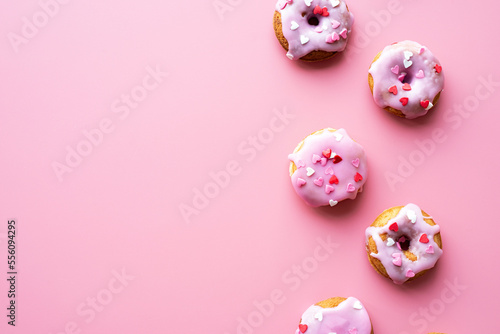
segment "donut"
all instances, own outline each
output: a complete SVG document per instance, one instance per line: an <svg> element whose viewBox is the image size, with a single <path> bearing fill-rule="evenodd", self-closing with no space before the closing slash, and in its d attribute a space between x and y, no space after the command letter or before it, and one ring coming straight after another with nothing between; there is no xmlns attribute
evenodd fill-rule
<svg viewBox="0 0 500 334"><path fill-rule="evenodd" d="M381 213L371 225L366 230L366 248L371 265L383 276L392 279L394 283L401 284L421 276L428 270L434 267L443 252L440 228L431 217L416 205L410 203L403 207L399 206L390 208Z"/></svg>
<svg viewBox="0 0 500 334"><path fill-rule="evenodd" d="M415 42L406 40L387 46L376 55L369 69L368 80L375 104L389 112L398 116L413 119L425 115L437 103L444 85L444 77L440 63L432 53L425 47Z"/></svg>
<svg viewBox="0 0 500 334"><path fill-rule="evenodd" d="M278 0L275 10L273 23L276 36L282 46L287 52L286 56L291 60L316 61L327 59L344 50L350 33L353 20L353 16L349 11L345 2L340 0Z"/></svg>
<svg viewBox="0 0 500 334"><path fill-rule="evenodd" d="M304 312L297 328L295 334L327 334L331 333L342 334L373 334L373 328L368 313L360 301L353 297L344 298L342 297L334 297L317 303L311 306Z"/></svg>
<svg viewBox="0 0 500 334"><path fill-rule="evenodd" d="M288 157L290 161L289 171L293 187L298 195L310 206L316 207L329 205L333 207L343 200L356 198L357 193L361 191L367 177L367 166L365 153L363 147L351 139L344 129L337 129L327 128L315 132L305 138Z"/></svg>

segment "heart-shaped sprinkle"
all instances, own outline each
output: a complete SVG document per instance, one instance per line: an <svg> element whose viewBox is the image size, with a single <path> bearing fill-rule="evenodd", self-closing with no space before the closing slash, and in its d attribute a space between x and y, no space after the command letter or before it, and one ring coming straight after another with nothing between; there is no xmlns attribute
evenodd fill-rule
<svg viewBox="0 0 500 334"><path fill-rule="evenodd" d="M340 33L339 35L345 39L347 38L347 30L345 27Z"/></svg>
<svg viewBox="0 0 500 334"><path fill-rule="evenodd" d="M349 329L349 334L358 334L358 332L357 328L351 328L353 329Z"/></svg>
<svg viewBox="0 0 500 334"><path fill-rule="evenodd" d="M395 66L391 68L391 72L397 75L399 72L399 67L400 66L396 65Z"/></svg>
<svg viewBox="0 0 500 334"><path fill-rule="evenodd" d="M406 106L409 100L407 97L402 97L399 101L401 102L403 106Z"/></svg>
<svg viewBox="0 0 500 334"><path fill-rule="evenodd" d="M396 95L398 91L396 85L392 86L388 89L389 92L395 95Z"/></svg>
<svg viewBox="0 0 500 334"><path fill-rule="evenodd" d="M402 258L401 253L393 253L392 256L394 258L392 262L395 266L401 266L402 264Z"/></svg>
<svg viewBox="0 0 500 334"><path fill-rule="evenodd" d="M329 183L332 184L338 184L339 182L338 178L336 177L338 176L333 175L332 176L329 180Z"/></svg>
<svg viewBox="0 0 500 334"><path fill-rule="evenodd" d="M334 191L334 187L330 186L331 185L326 185L325 188L325 193L328 194Z"/></svg>
<svg viewBox="0 0 500 334"><path fill-rule="evenodd" d="M301 35L300 36L300 41L302 45L303 45L309 42L309 38L307 36Z"/></svg>
<svg viewBox="0 0 500 334"><path fill-rule="evenodd" d="M283 9L288 5L286 4L292 4L293 2L293 0L285 0L281 2L280 8Z"/></svg>
<svg viewBox="0 0 500 334"><path fill-rule="evenodd" d="M342 161L342 159L339 155L335 154L333 157L333 163L336 164ZM332 154L334 154L333 152Z"/></svg>
<svg viewBox="0 0 500 334"><path fill-rule="evenodd" d="M331 18L331 22L333 29L339 28L338 27L340 26L340 22L336 21L338 20L332 19Z"/></svg>
<svg viewBox="0 0 500 334"><path fill-rule="evenodd" d="M291 25L290 29L293 31L299 28L299 24L297 22L293 21L291 21Z"/></svg>
<svg viewBox="0 0 500 334"><path fill-rule="evenodd" d="M355 158L357 159L352 160L352 162L351 162L354 167L358 168L360 163L360 162L359 158Z"/></svg>
<svg viewBox="0 0 500 334"><path fill-rule="evenodd" d="M327 162L327 159L323 157L322 156L320 163L322 166L325 166Z"/></svg>
<svg viewBox="0 0 500 334"><path fill-rule="evenodd" d="M404 51L404 57L407 61L408 60L413 56L413 53L409 51Z"/></svg>
<svg viewBox="0 0 500 334"><path fill-rule="evenodd" d="M419 241L423 243L428 243L429 241L429 240L426 234L425 233L420 237Z"/></svg>
<svg viewBox="0 0 500 334"><path fill-rule="evenodd" d="M390 237L388 238L387 239L386 245L389 246L389 247L394 245L395 243L395 241L391 238Z"/></svg>
<svg viewBox="0 0 500 334"><path fill-rule="evenodd" d="M358 182L363 180L363 178L361 174L357 173L356 173L354 178L355 182Z"/></svg>
<svg viewBox="0 0 500 334"><path fill-rule="evenodd" d="M310 176L314 174L315 172L316 171L312 168L311 167L307 167L307 176Z"/></svg>
<svg viewBox="0 0 500 334"><path fill-rule="evenodd" d="M416 221L417 217L415 211L411 210L408 210L406 213L406 215L409 221L414 224Z"/></svg>
<svg viewBox="0 0 500 334"><path fill-rule="evenodd" d="M402 89L406 91L410 91L411 89L411 85L408 83L404 83L402 87Z"/></svg>
<svg viewBox="0 0 500 334"><path fill-rule="evenodd" d="M429 104L429 100L424 100L426 101L420 101L420 105L424 108L427 108Z"/></svg>
<svg viewBox="0 0 500 334"><path fill-rule="evenodd" d="M329 16L329 13L326 7L321 8L318 4L314 9L313 13L316 15L318 14L323 16L325 17Z"/></svg>
<svg viewBox="0 0 500 334"><path fill-rule="evenodd" d="M402 72L401 73L398 77L398 80L401 82L403 82L405 77L407 74L408 73Z"/></svg>
<svg viewBox="0 0 500 334"><path fill-rule="evenodd" d="M297 168L301 168L306 166L305 165L304 161L300 160L298 160L296 164Z"/></svg>
<svg viewBox="0 0 500 334"><path fill-rule="evenodd" d="M397 223L395 222L389 226L389 230L391 230L395 232L397 232L399 229L399 227Z"/></svg>
<svg viewBox="0 0 500 334"><path fill-rule="evenodd" d="M404 67L406 68L410 67L413 63L411 60L404 59L403 62Z"/></svg>
<svg viewBox="0 0 500 334"><path fill-rule="evenodd" d="M314 316L314 318L321 322L323 318L323 314L322 311L317 312Z"/></svg>
<svg viewBox="0 0 500 334"><path fill-rule="evenodd" d="M329 201L329 205L332 207L338 204L338 201L337 201L330 199Z"/></svg>
<svg viewBox="0 0 500 334"><path fill-rule="evenodd" d="M346 188L347 192L354 192L355 190L355 186L353 184L349 183L348 183Z"/></svg>
<svg viewBox="0 0 500 334"><path fill-rule="evenodd" d="M426 49L422 47L419 52L420 55L423 54L423 53L425 50Z"/></svg>
<svg viewBox="0 0 500 334"><path fill-rule="evenodd" d="M432 108L433 106L433 105L430 101L429 104L425 109L426 110L428 110Z"/></svg>
<svg viewBox="0 0 500 334"><path fill-rule="evenodd" d="M332 151L330 148L329 149L323 150L322 153L324 157L329 158L330 158Z"/></svg>
<svg viewBox="0 0 500 334"><path fill-rule="evenodd" d="M333 175L334 172L332 167L330 166L326 168L324 173L326 174Z"/></svg>
<svg viewBox="0 0 500 334"><path fill-rule="evenodd" d="M305 4L309 7L311 4L313 0L304 0Z"/></svg>
<svg viewBox="0 0 500 334"><path fill-rule="evenodd" d="M353 308L359 310L361 310L363 307L360 301L358 300L356 300L353 304Z"/></svg>
<svg viewBox="0 0 500 334"><path fill-rule="evenodd" d="M340 4L340 0L330 0L332 7L334 8Z"/></svg>
<svg viewBox="0 0 500 334"><path fill-rule="evenodd" d="M299 324L299 329L301 333L305 333L307 331L308 327L307 325L303 324Z"/></svg>
<svg viewBox="0 0 500 334"><path fill-rule="evenodd" d="M411 278L415 276L415 273L410 269L408 269L407 273L406 271L406 276L407 278Z"/></svg>
<svg viewBox="0 0 500 334"><path fill-rule="evenodd" d="M297 182L296 180L297 186L301 187L306 184L306 181L305 180L301 178L297 178Z"/></svg>
<svg viewBox="0 0 500 334"><path fill-rule="evenodd" d="M431 254L435 253L434 252L434 249L432 245L429 245L426 250L426 253Z"/></svg>
<svg viewBox="0 0 500 334"><path fill-rule="evenodd" d="M318 33L322 33L324 29L323 28L318 26L319 27L317 27L313 30Z"/></svg>
<svg viewBox="0 0 500 334"><path fill-rule="evenodd" d="M322 177L320 177L318 178L313 181L315 185L319 186L320 187L322 186L324 181Z"/></svg>
<svg viewBox="0 0 500 334"><path fill-rule="evenodd" d="M327 43L331 44L340 39L339 35L335 32L334 32L331 34L327 35L326 40Z"/></svg>
<svg viewBox="0 0 500 334"><path fill-rule="evenodd" d="M312 155L312 160L313 164L314 164L320 161L321 159L321 157L319 155L315 154Z"/></svg>
<svg viewBox="0 0 500 334"><path fill-rule="evenodd" d="M401 243L397 242L399 243L396 243L398 249L401 250L402 250L401 245Z"/></svg>
<svg viewBox="0 0 500 334"><path fill-rule="evenodd" d="M335 132L332 134L334 135L337 142L340 142L342 140L343 136L342 134Z"/></svg>
<svg viewBox="0 0 500 334"><path fill-rule="evenodd" d="M435 68L435 70L438 74L442 71L442 67L438 64L436 64L434 68Z"/></svg>
<svg viewBox="0 0 500 334"><path fill-rule="evenodd" d="M287 53L286 55L288 59L289 58L291 60L295 59L294 58L294 56L288 52Z"/></svg>
<svg viewBox="0 0 500 334"><path fill-rule="evenodd" d="M418 79L424 78L425 75L424 74L423 70L419 70L415 76L416 78L420 78Z"/></svg>

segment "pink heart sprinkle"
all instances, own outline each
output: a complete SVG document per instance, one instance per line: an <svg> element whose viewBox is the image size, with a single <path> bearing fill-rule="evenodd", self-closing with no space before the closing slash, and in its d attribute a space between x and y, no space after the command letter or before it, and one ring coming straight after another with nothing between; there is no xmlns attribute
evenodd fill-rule
<svg viewBox="0 0 500 334"><path fill-rule="evenodd" d="M298 187L301 187L306 184L306 181L305 180L301 178L297 178L297 179L296 183Z"/></svg>
<svg viewBox="0 0 500 334"><path fill-rule="evenodd" d="M305 167L305 164L302 160L298 160L296 164L297 168L300 168Z"/></svg>
<svg viewBox="0 0 500 334"><path fill-rule="evenodd" d="M398 241L398 242L403 243L407 240L406 239L404 236L401 236Z"/></svg>
<svg viewBox="0 0 500 334"><path fill-rule="evenodd" d="M401 82L403 82L404 78L405 78L406 74L405 72L402 72L401 75L398 76L398 80Z"/></svg>
<svg viewBox="0 0 500 334"><path fill-rule="evenodd" d="M322 27L318 26L319 27L316 27L314 31L318 33L324 32L323 31Z"/></svg>
<svg viewBox="0 0 500 334"><path fill-rule="evenodd" d="M327 159L323 157L322 159L321 157L321 162L319 163L323 166L325 166L327 162Z"/></svg>
<svg viewBox="0 0 500 334"><path fill-rule="evenodd" d="M337 21L333 19L331 20L332 26L334 29L335 29L339 27L340 26L340 22Z"/></svg>
<svg viewBox="0 0 500 334"><path fill-rule="evenodd" d="M318 178L313 181L315 185L320 186L320 188L323 184L323 179L324 178L320 177Z"/></svg>
<svg viewBox="0 0 500 334"><path fill-rule="evenodd" d="M419 70L416 75L416 78L420 78L418 79L424 78L424 74L423 70Z"/></svg>
<svg viewBox="0 0 500 334"><path fill-rule="evenodd" d="M357 159L352 160L352 165L357 168L359 167L359 162L360 164L359 158L355 158Z"/></svg>
<svg viewBox="0 0 500 334"><path fill-rule="evenodd" d="M355 186L353 184L349 183L348 184L346 190L347 188L347 192L354 192L355 190Z"/></svg>
<svg viewBox="0 0 500 334"><path fill-rule="evenodd" d="M407 273L406 271L406 276L407 278L411 278L415 276L415 273L410 269L408 269Z"/></svg>
<svg viewBox="0 0 500 334"><path fill-rule="evenodd" d="M429 245L426 250L426 253L431 254L435 253L434 252L434 249L432 245Z"/></svg>
<svg viewBox="0 0 500 334"><path fill-rule="evenodd" d="M328 194L334 191L334 187L330 186L331 185L327 185L326 184L325 189L326 194Z"/></svg>
<svg viewBox="0 0 500 334"><path fill-rule="evenodd" d="M396 65L395 66L391 68L391 72L395 74L398 74L399 72L399 67L400 66Z"/></svg>
<svg viewBox="0 0 500 334"><path fill-rule="evenodd" d="M314 164L320 161L321 159L321 157L319 155L315 154L313 154L312 157L312 161Z"/></svg>
<svg viewBox="0 0 500 334"><path fill-rule="evenodd" d="M420 56L425 50L425 48L422 47L419 52Z"/></svg>
<svg viewBox="0 0 500 334"><path fill-rule="evenodd" d="M345 28L340 32L340 36L342 36L345 40L347 37L347 29Z"/></svg>
<svg viewBox="0 0 500 334"><path fill-rule="evenodd" d="M396 243L398 249L401 250L402 250L401 246L399 242Z"/></svg>
<svg viewBox="0 0 500 334"><path fill-rule="evenodd" d="M327 43L331 44L340 39L338 34L335 32L331 33L333 34L327 36L326 41Z"/></svg>
<svg viewBox="0 0 500 334"><path fill-rule="evenodd" d="M325 174L333 175L334 172L332 167L330 166L325 169Z"/></svg>
<svg viewBox="0 0 500 334"><path fill-rule="evenodd" d="M401 253L393 253L392 256L394 259L392 262L395 266L401 266L402 264L402 260Z"/></svg>

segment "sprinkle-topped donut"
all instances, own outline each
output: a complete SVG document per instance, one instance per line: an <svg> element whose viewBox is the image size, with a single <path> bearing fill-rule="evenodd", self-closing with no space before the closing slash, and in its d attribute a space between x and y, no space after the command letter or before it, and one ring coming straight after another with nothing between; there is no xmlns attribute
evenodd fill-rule
<svg viewBox="0 0 500 334"><path fill-rule="evenodd" d="M391 279L397 284L401 284L416 277L420 276L427 270L434 266L442 254L442 243L440 233L440 227L423 211L416 204L409 204L403 207L394 207L386 210L378 216L374 223L366 229L366 245L370 263L382 275Z"/></svg>
<svg viewBox="0 0 500 334"><path fill-rule="evenodd" d="M379 106L396 115L410 119L425 115L437 102L444 85L444 77L441 65L434 55L425 47L413 41L402 41L385 47L375 58L370 67L368 79L375 103Z"/></svg>
<svg viewBox="0 0 500 334"><path fill-rule="evenodd" d="M335 297L320 302L309 307L303 314L295 334L327 334L331 333L342 334L368 334L373 333L371 321L367 312L363 305L357 298L351 297L346 298L340 297Z"/></svg>
<svg viewBox="0 0 500 334"><path fill-rule="evenodd" d="M328 205L334 206L339 202L348 198L354 199L366 181L367 173L366 157L363 147L352 140L344 129L335 130L330 127L316 132L305 138L288 157L290 161L290 172L292 184L298 195L309 205L315 207Z"/></svg>
<svg viewBox="0 0 500 334"><path fill-rule="evenodd" d="M287 58L294 60L300 59L307 61L314 61L326 59L345 49L346 45L353 21L353 16L349 11L345 2L340 0L278 0L276 7L274 18L274 27L276 35L280 43L287 52Z"/></svg>

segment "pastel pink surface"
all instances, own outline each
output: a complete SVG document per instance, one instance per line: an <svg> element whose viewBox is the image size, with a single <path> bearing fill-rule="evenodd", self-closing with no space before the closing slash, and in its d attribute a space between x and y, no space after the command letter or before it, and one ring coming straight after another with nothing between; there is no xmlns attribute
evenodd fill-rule
<svg viewBox="0 0 500 334"><path fill-rule="evenodd" d="M302 312L313 303L334 296L357 296L367 309L376 333L412 334L433 332L456 333L494 332L499 326L498 266L477 259L497 251L496 207L500 159L494 147L499 141L500 70L497 65L500 49L492 36L499 28L497 3L443 2L351 1L347 4L356 18L346 50L325 63L307 64L288 61L274 35L272 23L275 2L208 1L190 6L180 2L71 1L63 5L14 52L8 33L20 34L24 23L42 10L37 0L0 3L1 52L0 151L2 158L0 232L0 301L3 311L0 333L126 333L245 333L295 333ZM308 208L294 192L290 183L287 156L303 135L325 127L343 128L367 150L370 177L356 200L340 202L336 207ZM370 268L364 247L364 230L384 208L416 202L440 224L444 253L436 267L421 278L398 287ZM446 71L446 86L437 105L424 117L411 121L393 117L374 104L367 82L368 67L375 54L391 42L412 39L430 48ZM19 222L18 304L16 329L6 324L6 221L13 217ZM108 119L107 133L87 150L88 154L59 181L51 165L64 162L69 148L85 150L86 136ZM141 102L127 108L121 101L124 95L140 96L145 77L155 71L162 74ZM198 191L206 190L212 198L192 204ZM195 212L185 219L179 208L193 207ZM466 22L466 27L453 29L457 22ZM99 311L90 306L95 298Z"/></svg>

